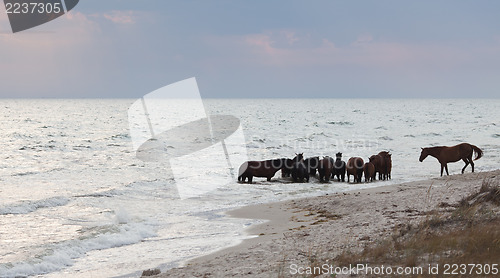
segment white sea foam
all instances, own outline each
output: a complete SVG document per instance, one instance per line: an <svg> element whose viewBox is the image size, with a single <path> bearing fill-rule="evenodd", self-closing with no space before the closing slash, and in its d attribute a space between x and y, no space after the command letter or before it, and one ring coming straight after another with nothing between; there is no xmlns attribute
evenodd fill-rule
<svg viewBox="0 0 500 278"><path fill-rule="evenodd" d="M89 251L113 248L137 243L146 238L157 236L151 227L142 223L131 223L108 228L112 231L89 238L83 238L59 243L46 250L47 255L41 255L28 261L18 262L11 264L0 264L0 277L12 277L40 275L56 271L74 264L74 260L83 256Z"/></svg>
<svg viewBox="0 0 500 278"><path fill-rule="evenodd" d="M16 202L16 203L0 207L0 215L11 214L25 214L30 213L42 208L47 208L59 206L63 206L70 202L70 198L59 196L55 196L57 197L53 197L45 199L32 201L30 200Z"/></svg>

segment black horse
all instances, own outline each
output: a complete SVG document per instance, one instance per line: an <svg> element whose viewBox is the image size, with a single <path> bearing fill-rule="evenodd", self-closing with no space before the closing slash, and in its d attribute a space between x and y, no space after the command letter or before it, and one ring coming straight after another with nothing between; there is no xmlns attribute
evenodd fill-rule
<svg viewBox="0 0 500 278"><path fill-rule="evenodd" d="M304 160L305 165L310 176L315 176L319 166L320 162L320 161L319 157L311 157Z"/></svg>
<svg viewBox="0 0 500 278"><path fill-rule="evenodd" d="M343 183L345 180L346 167L346 163L345 162L341 160L342 156L342 153L338 152L336 155L336 159L334 165L332 173L332 177L333 179L336 175L339 182L341 179Z"/></svg>
<svg viewBox="0 0 500 278"><path fill-rule="evenodd" d="M294 163L293 159L285 158L282 159L284 165L283 166L281 169L282 178L283 177L290 177L292 172L293 163Z"/></svg>
<svg viewBox="0 0 500 278"><path fill-rule="evenodd" d="M295 162L293 165L292 169L292 173L291 173L293 181L296 182L298 181L303 182L305 178L306 182L309 182L309 174L305 165L304 162Z"/></svg>
<svg viewBox="0 0 500 278"><path fill-rule="evenodd" d="M309 176L307 168L305 165L303 158L303 153L299 153L301 154L296 154L296 157L292 160L293 162L291 173L293 181L295 182L299 181L303 183L304 179L308 182L309 182Z"/></svg>
<svg viewBox="0 0 500 278"><path fill-rule="evenodd" d="M284 164L283 159L273 159L275 160L255 161L248 161L244 163L240 166L239 171L238 181L243 182L248 178L248 183L252 183L253 177L266 177L269 182L278 170L282 169Z"/></svg>

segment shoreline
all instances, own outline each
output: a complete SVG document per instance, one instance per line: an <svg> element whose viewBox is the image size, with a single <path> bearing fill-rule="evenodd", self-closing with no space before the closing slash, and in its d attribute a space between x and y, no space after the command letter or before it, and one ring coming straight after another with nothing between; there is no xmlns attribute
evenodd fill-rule
<svg viewBox="0 0 500 278"><path fill-rule="evenodd" d="M303 266L310 264L312 259L326 255L332 259L346 250L358 251L384 237L390 236L396 228L420 221L426 217L426 213L435 209L441 203L455 203L478 189L486 178L500 178L500 170L493 171L458 174L399 184L388 185L320 196L303 198L273 203L246 206L227 212L230 217L267 220L263 223L250 226L245 231L251 238L246 239L237 245L216 251L207 255L189 260L184 266L168 270L154 277L224 277L228 276L249 277L293 277L290 272L292 265Z"/></svg>

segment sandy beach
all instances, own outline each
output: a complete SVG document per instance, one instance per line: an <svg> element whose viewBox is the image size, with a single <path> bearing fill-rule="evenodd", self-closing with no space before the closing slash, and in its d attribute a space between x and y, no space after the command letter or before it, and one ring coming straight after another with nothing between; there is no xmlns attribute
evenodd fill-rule
<svg viewBox="0 0 500 278"><path fill-rule="evenodd" d="M497 185L500 178L500 170L488 172L458 174L425 180L344 193L333 194L312 198L306 198L283 202L243 207L227 214L236 217L269 220L261 224L250 227L247 232L254 237L244 241L240 244L191 261L181 268L172 269L155 277L305 277L297 272L307 270L307 266L328 264L335 265L334 258L344 253L356 253L390 236L403 227L417 224L429 217L430 212L448 213L452 206L464 198L479 191L484 180L494 181ZM331 277L330 273L312 276ZM348 277L339 274L335 277Z"/></svg>

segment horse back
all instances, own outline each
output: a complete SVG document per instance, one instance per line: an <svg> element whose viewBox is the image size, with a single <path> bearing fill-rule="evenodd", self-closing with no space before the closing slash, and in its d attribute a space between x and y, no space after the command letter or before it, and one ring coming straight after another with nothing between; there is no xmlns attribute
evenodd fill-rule
<svg viewBox="0 0 500 278"><path fill-rule="evenodd" d="M268 160L264 161L250 161L246 162L241 165L239 170L240 176L244 173L244 174L258 177L267 177L271 175L274 175L277 171L281 169L281 167L276 167L275 162L274 164L272 160Z"/></svg>

